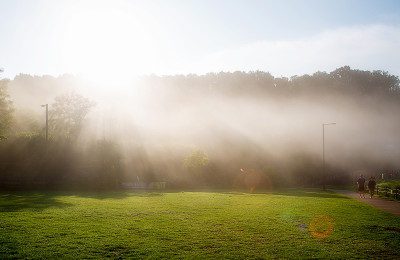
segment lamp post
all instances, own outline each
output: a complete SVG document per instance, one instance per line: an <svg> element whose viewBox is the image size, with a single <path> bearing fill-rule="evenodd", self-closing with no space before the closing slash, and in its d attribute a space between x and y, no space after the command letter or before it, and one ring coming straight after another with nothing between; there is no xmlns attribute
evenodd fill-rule
<svg viewBox="0 0 400 260"><path fill-rule="evenodd" d="M325 123L327 124L322 124L323 132L322 130L323 138L323 149L322 153L323 165L323 174L322 178L323 190L325 190L325 143L324 138L325 140L324 135L325 135L324 132L325 126L330 125L336 125L336 123Z"/></svg>
<svg viewBox="0 0 400 260"><path fill-rule="evenodd" d="M42 105L42 107L46 107L46 142L48 142L48 104L44 104L46 105Z"/></svg>

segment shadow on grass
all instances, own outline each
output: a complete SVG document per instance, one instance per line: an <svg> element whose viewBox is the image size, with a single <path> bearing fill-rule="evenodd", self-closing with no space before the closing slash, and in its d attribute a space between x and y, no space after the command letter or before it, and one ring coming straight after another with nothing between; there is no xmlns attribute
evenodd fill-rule
<svg viewBox="0 0 400 260"><path fill-rule="evenodd" d="M138 191L132 190L127 191L95 191L45 191L41 192L35 191L24 191L0 192L0 212L11 212L25 209L38 210L38 211L53 207L60 208L73 206L73 204L60 201L57 197L64 196L71 196L103 200L108 199L122 199L135 196L140 197L161 197L168 193L180 193L183 191L173 190L154 191L148 190L142 190ZM351 199L331 191L324 191L316 189L279 189L281 190L263 191L262 190L252 193L236 191L203 191L236 195L259 194L263 194L283 196L308 197L322 198Z"/></svg>
<svg viewBox="0 0 400 260"><path fill-rule="evenodd" d="M21 210L28 209L40 211L49 208L54 207L59 208L72 206L72 204L58 201L54 196L46 193L20 192L14 192L10 193L0 193L0 212L12 212Z"/></svg>
<svg viewBox="0 0 400 260"><path fill-rule="evenodd" d="M320 189L315 189L309 188L311 189L303 188L298 189L290 188L280 188L282 189L264 190L260 189L252 192L246 190L224 191L213 191L218 193L227 194L236 196L243 195L252 195L250 194L259 195L263 195L261 194L270 195L286 196L303 197L327 198L344 199L350 199L347 197L332 191L326 190L324 191ZM212 190L208 192L213 192Z"/></svg>
<svg viewBox="0 0 400 260"><path fill-rule="evenodd" d="M62 196L74 196L78 197L96 199L100 200L111 199L123 199L132 195L123 191L73 191L69 192L64 192L59 194Z"/></svg>
<svg viewBox="0 0 400 260"><path fill-rule="evenodd" d="M317 189L281 189L283 190L279 190L271 192L272 195L292 196L301 197L308 197L325 198L346 199L351 199L347 197L332 191L329 191L325 190L325 191Z"/></svg>
<svg viewBox="0 0 400 260"><path fill-rule="evenodd" d="M121 191L108 191L86 192L78 192L72 193L69 195L74 196L88 198L103 200L104 199L123 199L129 197L135 196L138 197L156 197L163 196L165 192L167 191L163 192L148 190L139 190L137 191L133 190L129 190L127 191L123 190ZM66 195L68 194L63 194Z"/></svg>
<svg viewBox="0 0 400 260"><path fill-rule="evenodd" d="M243 191L230 191L220 192L225 194L240 195L259 194L272 195L285 196L304 197L327 198L344 199L350 199L347 197L342 195L335 192L326 190L326 191L321 190L317 189L291 189L293 188L288 189L282 188L283 189L265 190L257 190L253 192Z"/></svg>
<svg viewBox="0 0 400 260"><path fill-rule="evenodd" d="M6 192L0 192L0 212L12 212L27 209L36 210L38 211L53 207L60 208L73 206L73 204L60 201L57 197L70 196L102 200L109 199L122 199L133 196L144 197L154 197L163 196L164 192L146 191L74 191L14 191Z"/></svg>

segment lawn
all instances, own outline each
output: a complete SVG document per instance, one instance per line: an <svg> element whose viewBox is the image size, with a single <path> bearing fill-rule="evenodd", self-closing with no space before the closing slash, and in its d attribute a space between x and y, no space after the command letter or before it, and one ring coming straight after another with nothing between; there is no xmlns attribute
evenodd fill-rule
<svg viewBox="0 0 400 260"><path fill-rule="evenodd" d="M103 258L164 259L177 258L212 259L275 259L290 258L365 259L369 258L392 259L400 257L400 218L367 205L329 191L311 190L281 190L266 193L213 192L23 192L0 192L0 259L96 259Z"/></svg>

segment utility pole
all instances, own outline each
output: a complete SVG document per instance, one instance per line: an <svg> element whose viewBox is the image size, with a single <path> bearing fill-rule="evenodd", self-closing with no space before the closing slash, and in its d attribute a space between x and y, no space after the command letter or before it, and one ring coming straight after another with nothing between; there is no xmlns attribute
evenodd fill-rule
<svg viewBox="0 0 400 260"><path fill-rule="evenodd" d="M48 104L44 104L46 105L42 105L42 107L46 107L46 144L48 141Z"/></svg>
<svg viewBox="0 0 400 260"><path fill-rule="evenodd" d="M48 174L49 170L48 169L48 145L49 147L48 140L48 104L44 104L46 105L41 105L41 107L46 107L46 137L44 159L45 164L44 167L44 174L43 181L44 181L46 186L47 186Z"/></svg>
<svg viewBox="0 0 400 260"><path fill-rule="evenodd" d="M330 123L326 124L322 124L323 132L322 130L323 138L323 149L322 153L323 165L323 174L322 178L323 190L325 190L325 143L324 138L325 140L324 135L324 129L326 125L334 125L337 123Z"/></svg>

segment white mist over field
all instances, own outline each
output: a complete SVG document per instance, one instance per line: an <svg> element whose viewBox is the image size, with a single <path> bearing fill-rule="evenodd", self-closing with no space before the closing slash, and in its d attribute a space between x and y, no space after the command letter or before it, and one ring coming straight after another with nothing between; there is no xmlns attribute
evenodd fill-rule
<svg viewBox="0 0 400 260"><path fill-rule="evenodd" d="M30 111L44 125L44 110L39 106L43 103L49 103L51 110L53 98L65 91L78 93L97 103L87 116L78 140L82 144L95 139L113 141L121 152L125 168L135 176L150 172L157 175L161 172L170 178L182 170L182 161L196 149L202 149L219 170L234 173L241 168L261 170L270 167L280 168L275 170L281 174L290 174L297 171L310 172L320 172L322 165L323 132L322 123L337 123L325 126L325 160L327 167L342 171L349 175L358 171L375 173L400 166L397 159L400 154L398 132L400 123L397 119L398 106L378 96L362 97L347 96L340 93L321 96L311 94L290 96L266 94L259 95L243 85L238 93L229 84L214 86L205 84L206 79L197 86L190 85L186 80L193 76L141 77L124 86L103 86L72 76L27 79L41 86L43 95L38 92L26 93L27 87L22 76L10 82L9 91L16 107L17 111ZM138 155L141 161L137 162Z"/></svg>

